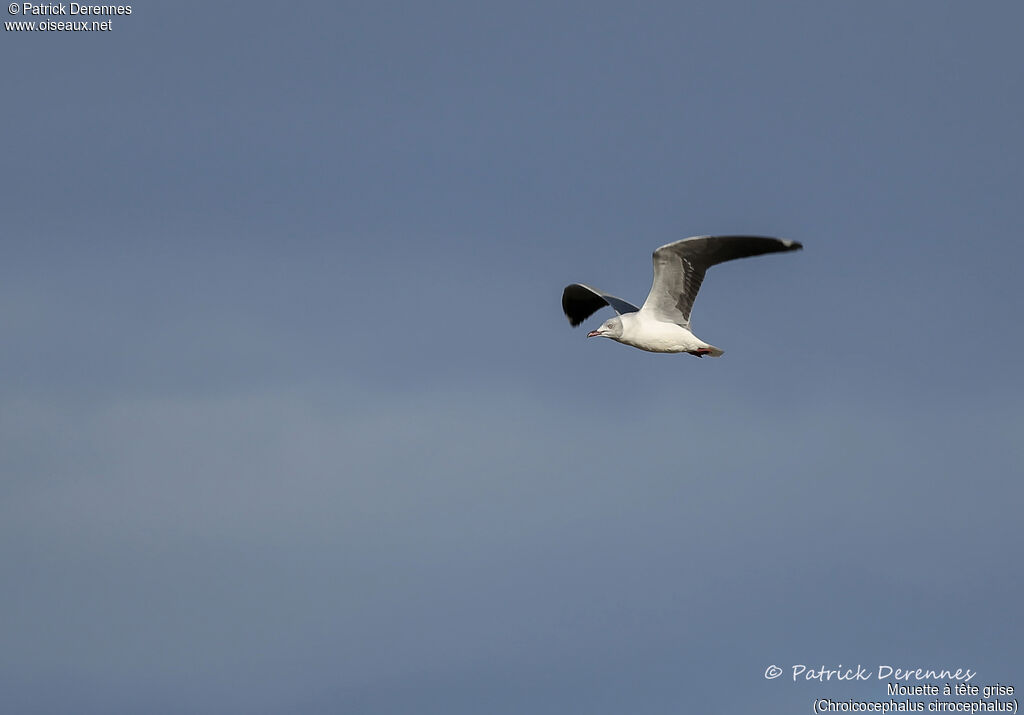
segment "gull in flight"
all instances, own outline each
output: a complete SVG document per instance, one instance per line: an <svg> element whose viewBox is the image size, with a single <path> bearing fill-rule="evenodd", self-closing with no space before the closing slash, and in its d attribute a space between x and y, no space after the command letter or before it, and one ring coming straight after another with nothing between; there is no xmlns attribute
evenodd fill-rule
<svg viewBox="0 0 1024 715"><path fill-rule="evenodd" d="M611 306L618 315L606 321L596 330L591 331L587 337L605 337L646 351L676 353L685 352L699 357L723 355L722 350L699 339L690 331L690 318L693 305L707 268L726 261L769 253L799 250L803 246L795 241L767 237L745 236L701 236L681 240L662 246L653 252L654 278L650 292L642 307L638 308L628 302L583 284L571 284L564 289L562 300L563 311L574 328L605 305Z"/></svg>

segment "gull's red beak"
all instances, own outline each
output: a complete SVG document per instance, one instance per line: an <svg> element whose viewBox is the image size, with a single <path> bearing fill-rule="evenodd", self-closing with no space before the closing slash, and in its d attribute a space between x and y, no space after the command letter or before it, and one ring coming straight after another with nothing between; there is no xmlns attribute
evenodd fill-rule
<svg viewBox="0 0 1024 715"><path fill-rule="evenodd" d="M587 337L589 338L591 337L600 336L601 334L599 330L595 330L588 333Z"/></svg>

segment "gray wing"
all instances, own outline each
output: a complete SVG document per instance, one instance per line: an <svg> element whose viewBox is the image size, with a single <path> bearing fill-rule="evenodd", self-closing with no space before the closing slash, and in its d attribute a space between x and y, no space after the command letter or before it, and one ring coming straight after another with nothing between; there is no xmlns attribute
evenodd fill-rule
<svg viewBox="0 0 1024 715"><path fill-rule="evenodd" d="M619 314L637 312L639 308L621 299L582 284L571 284L564 289L562 299L563 310L573 328L579 325L587 318L601 308L607 305L612 307Z"/></svg>
<svg viewBox="0 0 1024 715"><path fill-rule="evenodd" d="M653 255L654 277L652 288L641 310L654 315L657 319L675 323L685 327L689 326L692 308L707 269L716 264L736 259L769 253L797 250L803 248L799 242L775 238L751 236L704 236L684 239L663 246L655 250Z"/></svg>

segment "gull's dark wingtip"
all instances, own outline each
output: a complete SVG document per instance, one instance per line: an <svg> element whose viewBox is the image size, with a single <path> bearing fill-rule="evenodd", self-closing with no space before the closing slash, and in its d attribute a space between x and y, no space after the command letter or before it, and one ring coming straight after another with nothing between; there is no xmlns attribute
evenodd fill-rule
<svg viewBox="0 0 1024 715"><path fill-rule="evenodd" d="M610 305L609 298L619 301L613 297L603 295L591 287L581 284L570 284L564 289L562 297L562 308L571 326L576 327L604 306Z"/></svg>
<svg viewBox="0 0 1024 715"><path fill-rule="evenodd" d="M587 315L581 315L580 311L574 309L576 305L573 299L574 294L579 287L578 284L572 284L563 289L562 302L563 311L568 321L572 327L578 327L585 319Z"/></svg>

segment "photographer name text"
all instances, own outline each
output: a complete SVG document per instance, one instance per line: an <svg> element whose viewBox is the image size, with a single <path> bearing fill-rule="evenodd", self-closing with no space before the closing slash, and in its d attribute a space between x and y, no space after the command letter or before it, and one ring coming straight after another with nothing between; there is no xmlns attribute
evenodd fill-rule
<svg viewBox="0 0 1024 715"><path fill-rule="evenodd" d="M875 668L866 668L859 664L854 667L844 668L842 664L835 668L826 668L823 664L819 669L802 664L791 665L791 677L794 682L800 679L808 681L815 680L820 682L853 680L862 681L872 680L921 681L961 681L966 683L977 675L976 671L966 668L947 669L903 668L890 665L879 665ZM776 679L783 675L785 671L775 664L768 666L764 673L765 679Z"/></svg>

